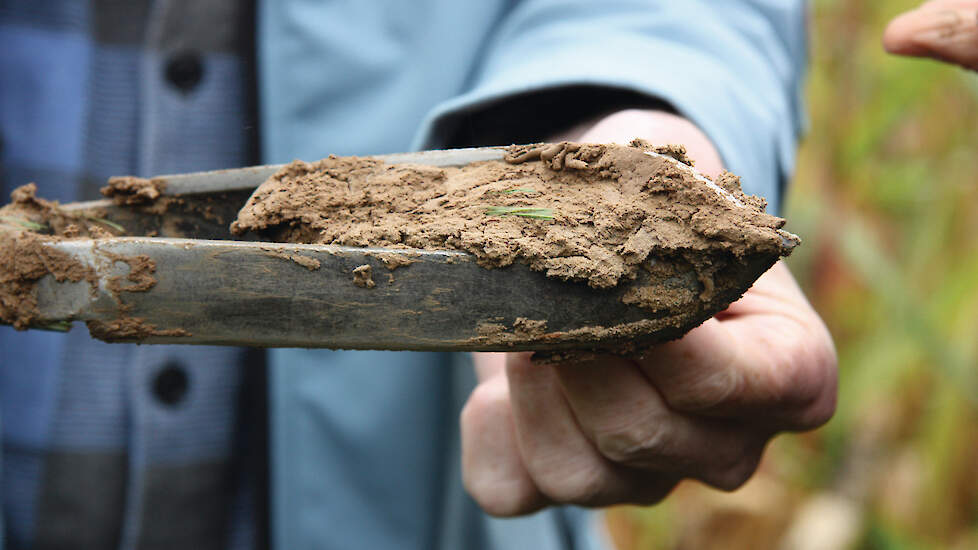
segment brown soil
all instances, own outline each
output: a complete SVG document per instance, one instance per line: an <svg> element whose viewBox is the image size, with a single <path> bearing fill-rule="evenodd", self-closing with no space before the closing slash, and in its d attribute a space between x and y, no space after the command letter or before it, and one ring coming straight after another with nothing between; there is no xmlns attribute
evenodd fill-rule
<svg viewBox="0 0 978 550"><path fill-rule="evenodd" d="M17 188L11 194L11 203L0 208L0 223L7 229L34 231L47 236L70 238L100 238L113 235L116 228L97 217L77 215L64 211L56 201L49 201L36 196L37 189L34 182Z"/></svg>
<svg viewBox="0 0 978 550"><path fill-rule="evenodd" d="M0 209L0 277L0 321L23 331L38 319L37 300L34 291L35 285L43 277L51 273L58 282L69 281L74 282L87 281L94 287L97 283L95 271L90 267L79 262L63 252L43 245L56 239L59 235L86 236L99 229L98 222L85 218L79 218L62 212L56 202L47 201L36 197L36 185L28 184L15 189L11 195L11 203Z"/></svg>
<svg viewBox="0 0 978 550"><path fill-rule="evenodd" d="M378 254L378 257L388 270L393 271L402 267L406 267L414 263L415 261L402 255L387 253Z"/></svg>
<svg viewBox="0 0 978 550"><path fill-rule="evenodd" d="M636 277L640 269L660 269L668 276L681 267L695 269L703 286L700 299L712 300L718 266L712 261L717 254L742 258L755 254L786 255L784 220L764 213L765 201L742 194L737 176L723 174L715 184L694 174L682 146L656 148L638 140L630 146L565 143L510 147L504 161L489 161L461 167L440 168L417 165L389 165L371 158L332 157L313 163L295 161L258 188L230 228L237 234L256 230L272 240L365 247L372 246L462 250L474 254L484 268L504 267L518 261L561 280L585 282L595 288L610 288ZM688 305L690 299L679 289L644 287L629 293L623 301L655 311ZM650 256L677 260L649 267ZM723 196L718 186L734 197Z"/></svg>
<svg viewBox="0 0 978 550"><path fill-rule="evenodd" d="M563 143L510 147L504 160L445 168L416 165L389 165L371 158L331 157L315 163L293 162L256 190L230 227L233 233L255 232L265 240L345 246L459 250L473 254L484 268L500 268L519 261L551 277L606 289L632 281L645 272L650 283L626 288L620 300L655 313L647 319L611 327L589 327L567 332L548 331L547 320L520 318L510 325L490 318L480 328L473 344L569 343L592 349L609 340L638 341L652 333L675 337L732 301L732 277L729 265L769 255L773 260L790 252L793 237L779 230L785 221L764 213L764 200L742 194L737 177L726 173L712 182L695 174L682 146L654 147L638 140L630 146ZM25 329L38 317L34 285L49 272L57 279L97 283L93 269L42 243L55 239L106 238L114 228L97 217L75 215L62 211L57 204L36 198L33 184L14 191L11 204L0 209L0 269L0 321ZM147 257L105 257L129 265L129 274L106 282L120 308L118 320L87 323L92 336L111 341L187 335L182 329L161 330L132 315L121 293L147 291L156 284L154 263ZM105 193L127 209L169 220L178 218L173 209L220 224L226 222L227 200L187 207L183 198L162 196L159 181L114 177ZM376 286L369 264L353 270L353 283L366 289ZM268 253L312 270L319 268L317 260L267 249ZM413 261L390 253L380 257L393 280L393 271ZM692 289L674 282L692 271L701 288ZM640 353L642 342L617 352Z"/></svg>
<svg viewBox="0 0 978 550"><path fill-rule="evenodd" d="M160 198L166 187L162 180L140 178L131 176L111 177L107 185L100 190L105 197L111 198L117 204L121 206L146 204L151 203Z"/></svg>
<svg viewBox="0 0 978 550"><path fill-rule="evenodd" d="M372 277L372 267L366 264L358 267L353 270L353 280L354 284L362 288L366 288L370 289L376 287L376 284Z"/></svg>
<svg viewBox="0 0 978 550"><path fill-rule="evenodd" d="M262 247L262 251L265 252L268 256L290 261L311 271L317 270L321 268L321 263L318 259L298 254L291 254L285 251L269 247Z"/></svg>
<svg viewBox="0 0 978 550"><path fill-rule="evenodd" d="M36 185L28 184L14 190L11 195L12 202L0 209L0 222L6 226L0 232L0 320L20 330L27 329L38 320L38 307L35 290L38 281L50 273L58 282L69 281L74 282L87 281L94 293L99 285L95 269L58 250L44 244L65 240L90 238L101 239L113 237L115 228L99 218L64 211L58 203L36 197ZM156 285L155 262L146 255L129 257L111 253L94 246L97 252L108 261L126 263L129 268L128 275L110 278L106 285L118 305L119 317L112 321L90 321L86 323L93 337L108 341L136 340L151 336L187 336L183 329L161 330L139 318L130 317L130 307L122 298L122 292L146 292ZM147 198L141 202L122 202L128 205L148 203L155 199ZM133 178L113 178L120 181Z"/></svg>
<svg viewBox="0 0 978 550"><path fill-rule="evenodd" d="M7 232L0 231L0 321L12 325L19 330L27 329L37 318L38 310L34 287L39 280L50 273L58 282L69 281L73 282L88 281L92 286L97 285L97 278L94 270L61 251L44 245L50 238L23 231Z"/></svg>
<svg viewBox="0 0 978 550"><path fill-rule="evenodd" d="M87 321L86 325L92 337L108 342L137 341L152 336L162 336L179 337L190 336L190 333L182 329L174 329L162 330L140 318L131 316L132 307L122 299L122 292L147 292L158 283L155 277L156 263L147 255L125 256L103 250L95 246L98 253L111 261L126 264L129 270L126 276L118 276L110 278L106 285L118 305L119 318L111 321Z"/></svg>
<svg viewBox="0 0 978 550"><path fill-rule="evenodd" d="M169 337L186 337L192 335L184 329L172 329L162 330L140 318L124 316L112 321L87 321L86 325L92 337L108 342L127 342L140 341L152 336Z"/></svg>

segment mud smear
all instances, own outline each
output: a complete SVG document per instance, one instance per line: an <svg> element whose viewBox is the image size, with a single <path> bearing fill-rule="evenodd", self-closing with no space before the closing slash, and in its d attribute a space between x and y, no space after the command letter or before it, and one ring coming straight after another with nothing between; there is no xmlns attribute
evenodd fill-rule
<svg viewBox="0 0 978 550"><path fill-rule="evenodd" d="M45 276L50 274L59 282L76 282L87 281L94 290L98 278L93 268L80 262L63 252L45 245L67 235L74 237L90 236L104 230L92 219L70 215L61 211L56 202L47 201L36 197L36 185L29 184L13 190L10 204L0 208L0 278L0 322L13 325L17 330L24 330L36 322L39 314L35 286Z"/></svg>
<svg viewBox="0 0 978 550"><path fill-rule="evenodd" d="M183 329L170 329L162 330L153 325L148 323L142 318L123 316L111 321L87 321L86 325L92 337L111 343L132 342L137 342L153 336L162 337L188 337L192 334Z"/></svg>
<svg viewBox="0 0 978 550"><path fill-rule="evenodd" d="M269 256L293 262L294 263L311 271L317 270L321 268L321 263L318 259L298 254L291 254L285 251L279 249L268 247L262 247L261 250Z"/></svg>
<svg viewBox="0 0 978 550"><path fill-rule="evenodd" d="M156 262L146 255L125 256L103 250L96 246L95 250L102 257L113 263L125 263L129 268L126 276L117 276L109 278L106 286L117 303L119 315L117 319L109 321L87 321L86 325L93 337L109 342L139 341L151 336L184 337L192 335L183 329L159 329L142 318L131 316L132 306L124 301L122 293L148 292L158 283L155 277Z"/></svg>
<svg viewBox="0 0 978 550"><path fill-rule="evenodd" d="M11 195L12 202L0 209L0 222L6 226L0 233L0 320L22 331L36 324L39 314L35 286L45 275L51 275L59 282L88 282L93 295L97 292L99 281L94 268L47 244L65 240L86 239L101 239L119 236L122 228L110 221L93 216L91 212L82 214L66 211L56 202L36 198L36 185L28 184L14 190ZM112 321L90 321L86 323L93 337L108 341L138 340L151 336L188 336L183 329L161 330L142 319L130 316L131 307L122 298L122 293L146 292L156 285L154 261L147 256L123 256L99 249L96 243L94 250L106 261L128 265L128 275L110 278L105 285L118 305L119 318ZM126 205L147 204L156 199L133 202L120 198ZM148 193L132 187L134 196Z"/></svg>
<svg viewBox="0 0 978 550"><path fill-rule="evenodd" d="M98 283L95 271L90 267L76 260L64 252L44 245L53 239L27 232L18 231L9 233L0 232L0 322L13 325L17 330L25 330L38 320L38 304L34 290L38 281L47 275L52 275L59 282L71 281L76 282L86 281L94 288Z"/></svg>

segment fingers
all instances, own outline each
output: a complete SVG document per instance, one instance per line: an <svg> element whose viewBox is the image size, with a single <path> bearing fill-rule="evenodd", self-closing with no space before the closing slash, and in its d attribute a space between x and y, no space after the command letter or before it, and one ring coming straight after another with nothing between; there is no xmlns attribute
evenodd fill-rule
<svg viewBox="0 0 978 550"><path fill-rule="evenodd" d="M477 378L481 382L504 373L506 361L506 353L494 352L481 352L479 353L472 353L472 359Z"/></svg>
<svg viewBox="0 0 978 550"><path fill-rule="evenodd" d="M883 43L885 48L892 53L912 56L931 57L954 63L973 70L978 70L978 0L940 0L925 3L917 9L899 16L890 23L884 34Z"/></svg>
<svg viewBox="0 0 978 550"><path fill-rule="evenodd" d="M612 463L672 476L696 478L716 487L729 490L739 487L755 470L765 441L770 435L729 423L706 420L680 414L669 409L658 393L632 361L613 357L606 357L594 362L559 366L555 369L567 400L582 430L600 454Z"/></svg>
<svg viewBox="0 0 978 550"><path fill-rule="evenodd" d="M742 355L741 342L726 326L715 319L711 319L679 340L662 344L644 355L637 363L642 371L661 393L670 408L689 413L727 415L737 411L747 403L763 401L765 406L768 399L755 394L764 391L757 380L748 380L753 368Z"/></svg>
<svg viewBox="0 0 978 550"><path fill-rule="evenodd" d="M596 506L624 503L651 504L664 498L681 478L692 477L723 489L735 489L754 473L767 440L779 430L812 428L826 421L835 409L835 353L830 337L783 264L778 264L759 279L746 297L679 341L657 347L640 361L611 357L557 366L532 364L528 354L509 354L502 370L497 356L483 356L477 360L482 381L462 413L463 465L466 488L488 512L498 515L526 514L554 502Z"/></svg>
<svg viewBox="0 0 978 550"><path fill-rule="evenodd" d="M625 502L649 504L660 501L678 481L677 476L663 476L656 472L635 472L617 465L602 455L582 431L564 395L554 367L532 364L527 354L512 355L507 365L510 393L520 450L525 465L538 489L553 501L588 506L601 506Z"/></svg>
<svg viewBox="0 0 978 550"><path fill-rule="evenodd" d="M779 263L758 280L744 299L730 307L721 318L708 321L679 340L656 347L638 361L638 365L673 410L713 417L748 419L764 423L771 431L812 429L826 422L834 412L836 389L836 357L831 337L818 316L810 307L785 266Z"/></svg>
<svg viewBox="0 0 978 550"><path fill-rule="evenodd" d="M534 512L550 502L537 488L523 464L517 442L506 377L501 373L478 386L470 397L461 414L463 484L469 493L487 513L499 516L510 516Z"/></svg>

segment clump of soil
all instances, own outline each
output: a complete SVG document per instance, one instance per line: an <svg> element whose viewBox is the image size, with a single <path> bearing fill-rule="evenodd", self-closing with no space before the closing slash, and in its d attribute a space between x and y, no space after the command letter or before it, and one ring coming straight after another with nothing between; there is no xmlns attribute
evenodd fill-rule
<svg viewBox="0 0 978 550"><path fill-rule="evenodd" d="M376 284L372 277L372 267L366 264L357 267L353 271L353 280L354 284L362 288L375 288Z"/></svg>
<svg viewBox="0 0 978 550"><path fill-rule="evenodd" d="M37 282L45 276L50 274L59 282L69 281L74 282L87 281L94 287L97 283L97 277L93 268L78 261L62 251L42 245L51 238L23 231L7 232L0 231L0 322L13 325L17 330L25 330L38 318L37 299L33 290Z"/></svg>
<svg viewBox="0 0 978 550"><path fill-rule="evenodd" d="M99 282L96 269L45 243L85 238L100 239L116 236L108 230L119 230L113 223L87 214L77 214L63 210L57 202L44 200L36 196L36 185L32 183L16 188L11 195L11 203L0 209L0 222L7 227L0 229L0 322L13 325L17 330L24 330L37 323L39 314L35 289L38 282L49 273L59 282L88 282L93 293L97 291ZM94 250L109 261L125 263L129 268L127 276L111 277L105 285L118 305L118 318L111 321L90 321L86 323L93 337L108 341L137 340L152 336L187 336L183 329L161 330L139 318L130 316L131 307L120 297L123 292L146 292L156 285L155 262L146 255L124 256L105 251L95 245ZM141 202L123 202L129 206Z"/></svg>
<svg viewBox="0 0 978 550"><path fill-rule="evenodd" d="M35 284L49 273L59 282L69 281L74 282L87 281L94 287L97 283L97 277L93 268L78 261L67 254L43 244L62 237L77 238L88 236L103 229L94 219L75 216L61 210L57 203L36 197L36 185L32 183L17 188L11 194L11 203L0 208L0 222L4 227L0 228L0 321L21 330L27 328L38 319L37 299L34 292Z"/></svg>
<svg viewBox="0 0 978 550"><path fill-rule="evenodd" d="M736 176L724 173L715 183L695 174L682 146L655 148L640 140L629 146L567 143L512 146L503 160L446 168L407 164L389 165L374 158L332 157L313 163L294 161L258 188L231 227L233 234L256 231L273 240L363 247L372 246L462 250L474 254L484 268L504 267L518 261L558 279L585 282L595 288L606 289L635 278L650 257L671 258L696 271L703 285L702 300L712 300L717 255L742 259L755 254L786 255L792 246L789 234L779 231L785 221L765 213L763 199L744 195ZM655 289L636 289L626 301L657 311L687 300Z"/></svg>
<svg viewBox="0 0 978 550"><path fill-rule="evenodd" d="M113 236L113 231L118 231L114 225L106 220L88 215L80 215L64 211L56 201L49 201L36 196L37 188L33 182L16 188L11 194L11 203L0 208L0 223L8 229L31 231L43 235L67 238L101 238Z"/></svg>
<svg viewBox="0 0 978 550"><path fill-rule="evenodd" d="M162 180L141 178L130 176L110 177L107 185L100 190L105 197L112 199L115 204L122 206L147 204L152 203L161 197L166 185Z"/></svg>

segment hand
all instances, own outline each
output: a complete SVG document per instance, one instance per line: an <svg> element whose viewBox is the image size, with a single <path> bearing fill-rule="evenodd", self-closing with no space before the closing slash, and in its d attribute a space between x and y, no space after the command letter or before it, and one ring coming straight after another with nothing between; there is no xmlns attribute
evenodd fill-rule
<svg viewBox="0 0 978 550"><path fill-rule="evenodd" d="M754 473L766 442L779 431L811 429L827 421L835 410L836 358L831 338L817 314L813 311L783 263L778 263L757 281L740 301L677 341L658 346L640 360L606 356L592 362L552 366L532 364L528 354L476 354L476 367L480 381L461 414L463 480L468 491L488 513L503 516L527 514L552 504L603 506L621 503L651 504L663 499L682 478L694 478L729 491L741 485ZM661 112L626 111L601 120L575 137L582 141L626 141L636 136L664 143L685 142L706 173L719 171L720 157L701 131L684 119Z"/></svg>
<svg viewBox="0 0 978 550"><path fill-rule="evenodd" d="M957 64L972 70L978 70L978 0L935 0L925 3L915 10L903 14L892 21L885 31L883 40L884 46L889 52L901 55L933 58Z"/></svg>

